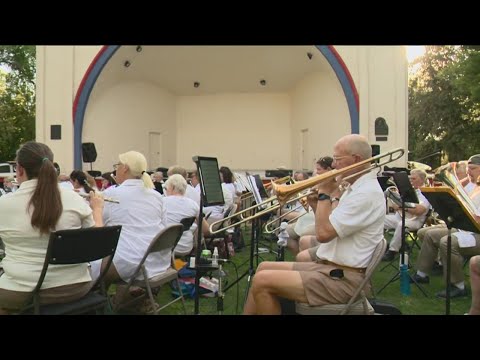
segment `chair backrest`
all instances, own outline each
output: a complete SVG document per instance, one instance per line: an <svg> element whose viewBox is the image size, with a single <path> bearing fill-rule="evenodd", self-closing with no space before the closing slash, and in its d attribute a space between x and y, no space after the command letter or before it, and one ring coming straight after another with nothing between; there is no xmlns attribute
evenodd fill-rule
<svg viewBox="0 0 480 360"><path fill-rule="evenodd" d="M95 289L102 280L109 268L116 250L122 226L117 226L95 227L54 231L50 235L48 246L42 271L36 286L32 293L32 299L38 295L48 270L49 264L63 265L84 263L109 257L107 265L101 272L91 289ZM35 298L36 306L38 306L38 299Z"/></svg>
<svg viewBox="0 0 480 360"><path fill-rule="evenodd" d="M195 222L196 218L197 217L189 217L181 219L180 223L183 225L183 230L184 232L189 230L194 222Z"/></svg>
<svg viewBox="0 0 480 360"><path fill-rule="evenodd" d="M154 237L144 255L141 261L138 265L133 278L138 274L145 261L149 254L162 251L168 249L172 250L172 259L173 257L173 250L182 236L184 229L183 225L179 224L175 224L166 227L163 229Z"/></svg>
<svg viewBox="0 0 480 360"><path fill-rule="evenodd" d="M347 313L351 305L356 301L366 285L370 280L376 268L380 263L383 255L384 255L387 245L387 241L383 238L377 245L373 253L370 261L367 267L364 278L352 296L350 300L343 310L341 314Z"/></svg>

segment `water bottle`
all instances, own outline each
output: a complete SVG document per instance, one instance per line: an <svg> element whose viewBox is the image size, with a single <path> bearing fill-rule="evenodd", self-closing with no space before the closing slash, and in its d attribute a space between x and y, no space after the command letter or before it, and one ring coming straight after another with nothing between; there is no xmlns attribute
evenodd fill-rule
<svg viewBox="0 0 480 360"><path fill-rule="evenodd" d="M407 296L411 294L410 281L408 270L408 264L405 263L400 265L400 286L402 295L406 295Z"/></svg>
<svg viewBox="0 0 480 360"><path fill-rule="evenodd" d="M287 232L286 231L288 224L287 222L282 222L280 226L280 231L278 235L278 238L277 245L281 247L284 247L288 244L287 243L289 236Z"/></svg>
<svg viewBox="0 0 480 360"><path fill-rule="evenodd" d="M212 259L212 266L218 266L218 256L219 256L218 252L218 248L216 247L215 247L213 252Z"/></svg>

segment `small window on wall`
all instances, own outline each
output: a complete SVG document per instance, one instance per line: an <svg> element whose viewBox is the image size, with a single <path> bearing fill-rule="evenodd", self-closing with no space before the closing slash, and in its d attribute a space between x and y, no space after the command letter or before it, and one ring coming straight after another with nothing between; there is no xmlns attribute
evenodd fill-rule
<svg viewBox="0 0 480 360"><path fill-rule="evenodd" d="M388 140L389 130L386 120L382 117L378 117L375 121L375 131L376 141L386 141Z"/></svg>

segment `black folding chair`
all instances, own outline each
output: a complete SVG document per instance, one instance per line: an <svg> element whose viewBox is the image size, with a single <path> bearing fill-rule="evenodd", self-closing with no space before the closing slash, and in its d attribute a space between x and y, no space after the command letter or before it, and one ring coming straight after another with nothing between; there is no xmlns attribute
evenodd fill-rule
<svg viewBox="0 0 480 360"><path fill-rule="evenodd" d="M21 310L20 314L29 314L54 315L81 314L88 313L102 309L109 305L109 301L104 284L103 279L111 264L116 250L122 226L117 226L97 227L68 230L61 230L51 233L44 263L39 279L25 307ZM102 269L99 276L88 293L82 298L66 303L59 303L44 305L41 304L42 285L47 273L49 265L68 265L85 263L105 258L109 258L106 267Z"/></svg>

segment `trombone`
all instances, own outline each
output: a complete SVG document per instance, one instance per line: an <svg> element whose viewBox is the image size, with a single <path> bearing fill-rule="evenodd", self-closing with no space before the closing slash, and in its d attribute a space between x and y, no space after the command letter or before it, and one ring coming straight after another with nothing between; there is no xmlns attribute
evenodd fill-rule
<svg viewBox="0 0 480 360"><path fill-rule="evenodd" d="M274 233L281 228L280 227L283 218L287 216L289 214L296 211L301 208L305 208L305 212L304 212L288 221L288 224L295 222L295 221L309 212L309 207L307 198L305 196L297 200L301 203L300 204L292 209L289 210L282 214L281 214L276 218L270 221L265 224L265 232L269 234ZM280 222L278 226L272 229L271 228L272 225L276 223L276 222Z"/></svg>
<svg viewBox="0 0 480 360"><path fill-rule="evenodd" d="M272 185L272 183L281 184L283 184L287 182L292 180L291 177L292 176L287 176L277 179L270 183L265 185L265 190L268 190ZM253 198L253 191L250 191L250 192L243 194L240 196L240 200L241 202L249 200L252 196Z"/></svg>
<svg viewBox="0 0 480 360"><path fill-rule="evenodd" d="M299 200L313 193L312 187L319 184L326 182L346 173L354 171L369 164L368 168L361 169L343 178L343 181L364 174L389 163L397 160L402 157L404 153L404 149L399 148L386 153L378 155L346 167L339 170L335 169L325 173L306 180L300 181L292 185L280 185L272 182L273 191L276 195L272 196L261 203L252 206L234 214L212 223L209 228L211 234L216 234L276 210L288 202ZM256 208L266 207L269 202L278 201L275 205L269 207L255 213L255 214L241 220L218 229L214 230L215 226L225 221L229 223L233 218L241 216L242 213L250 211ZM309 189L311 190L305 194L297 194Z"/></svg>

